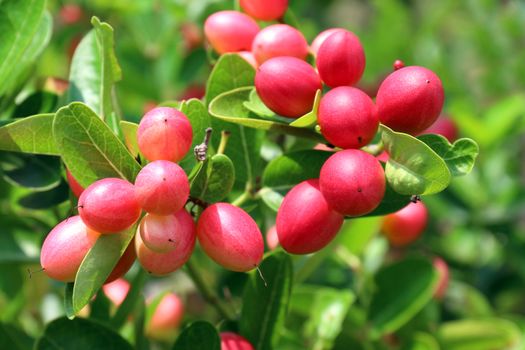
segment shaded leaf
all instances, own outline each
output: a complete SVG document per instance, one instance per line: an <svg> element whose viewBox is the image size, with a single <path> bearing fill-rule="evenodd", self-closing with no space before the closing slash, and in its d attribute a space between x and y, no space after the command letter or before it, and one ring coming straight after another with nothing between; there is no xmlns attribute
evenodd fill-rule
<svg viewBox="0 0 525 350"><path fill-rule="evenodd" d="M5 153L0 156L0 166L6 181L15 186L19 186L39 191L45 191L57 187L62 179L60 169L60 162L58 157L42 155L31 155L11 153L9 154Z"/></svg>
<svg viewBox="0 0 525 350"><path fill-rule="evenodd" d="M191 195L204 201L210 203L218 202L224 198L230 193L235 181L235 170L232 162L225 154L217 154L208 158L203 165L204 168L200 171L191 184Z"/></svg>
<svg viewBox="0 0 525 350"><path fill-rule="evenodd" d="M9 324L0 323L0 349L19 350L23 350L32 349L34 340L23 331Z"/></svg>
<svg viewBox="0 0 525 350"><path fill-rule="evenodd" d="M25 208L37 210L46 209L57 206L61 203L65 202L69 197L69 187L65 181L61 181L59 185L56 187L46 191L34 192L22 197L18 201L18 203Z"/></svg>
<svg viewBox="0 0 525 350"><path fill-rule="evenodd" d="M54 112L54 110L58 101L58 95L50 92L44 91L37 91L26 98L23 102L18 105L13 113L12 118L20 118L35 115Z"/></svg>
<svg viewBox="0 0 525 350"><path fill-rule="evenodd" d="M172 349L175 350L221 350L220 338L218 333L214 326L207 322L201 321L195 321L183 330L177 339Z"/></svg>

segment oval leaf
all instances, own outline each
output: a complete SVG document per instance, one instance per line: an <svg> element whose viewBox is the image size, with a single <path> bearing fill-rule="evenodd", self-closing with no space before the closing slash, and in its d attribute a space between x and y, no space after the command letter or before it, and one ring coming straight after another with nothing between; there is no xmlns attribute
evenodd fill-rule
<svg viewBox="0 0 525 350"><path fill-rule="evenodd" d="M59 151L55 144L52 134L52 129L54 114L40 114L16 120L6 125L0 127L0 150L18 152L49 155L60 155Z"/></svg>
<svg viewBox="0 0 525 350"><path fill-rule="evenodd" d="M195 99L191 99L184 102L180 110L186 115L190 122L192 127L193 133L192 145L190 150L181 162L179 163L182 168L188 171L194 167L197 162L193 150L195 146L203 142L207 128L211 126L211 119L205 106L202 101ZM220 133L218 135L213 135L218 138Z"/></svg>
<svg viewBox="0 0 525 350"><path fill-rule="evenodd" d="M421 141L407 134L396 132L383 125L380 125L381 137L386 150L390 156L385 169L385 174L388 182L396 192L406 195L417 195L438 193L446 188L450 182L451 176L446 164L431 148Z"/></svg>
<svg viewBox="0 0 525 350"><path fill-rule="evenodd" d="M261 277L256 272L251 274L245 286L243 294L243 304L240 321L240 331L241 335L247 338L257 350L275 349L280 336L281 331L284 326L285 317L291 293L293 270L290 256L282 252L267 256L259 267L267 285Z"/></svg>
<svg viewBox="0 0 525 350"><path fill-rule="evenodd" d="M218 333L214 326L207 322L202 321L192 322L192 324L184 329L177 339L173 347L173 350L220 350L221 348L220 338Z"/></svg>
<svg viewBox="0 0 525 350"><path fill-rule="evenodd" d="M210 203L218 202L224 198L230 193L235 181L235 170L232 161L225 154L216 154L206 160L204 165L196 177L192 182L191 187L191 195L204 201Z"/></svg>
<svg viewBox="0 0 525 350"><path fill-rule="evenodd" d="M78 182L84 187L101 178L118 177L133 182L139 170L140 166L123 144L100 118L88 107L84 103L75 102L60 109L56 114L53 124L53 134L56 144L67 167Z"/></svg>

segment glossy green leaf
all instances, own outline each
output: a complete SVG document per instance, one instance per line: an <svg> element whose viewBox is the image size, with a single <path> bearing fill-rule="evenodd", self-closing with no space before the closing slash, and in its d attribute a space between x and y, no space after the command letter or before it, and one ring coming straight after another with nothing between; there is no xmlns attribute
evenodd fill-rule
<svg viewBox="0 0 525 350"><path fill-rule="evenodd" d="M385 173L387 180L393 189L400 194L409 195L424 195L438 193L447 187L451 179L451 175L444 160L435 153L431 148L421 141L407 134L396 132L383 125L380 125L381 137L386 150L390 156L385 169Z"/></svg>
<svg viewBox="0 0 525 350"><path fill-rule="evenodd" d="M74 313L77 314L83 307L89 303L91 299L98 291L103 284L134 237L136 229L136 224L127 230L117 234L109 234L101 235L85 257L82 262L76 276L72 296L72 304Z"/></svg>
<svg viewBox="0 0 525 350"><path fill-rule="evenodd" d="M139 170L140 166L123 144L112 132L106 124L88 107L84 103L75 102L58 110L53 125L53 135L62 157L67 167L78 182L85 188L98 179L109 177L117 177L133 182Z"/></svg>
<svg viewBox="0 0 525 350"><path fill-rule="evenodd" d="M276 117L275 113L268 108L262 101L257 93L257 92L254 88L250 93L248 101L243 102L243 104L247 109L261 117L266 118L272 118ZM290 122L290 118L285 118L279 117L284 120L286 119Z"/></svg>
<svg viewBox="0 0 525 350"><path fill-rule="evenodd" d="M321 98L322 92L321 90L317 90L315 97L313 106L312 111L297 119L291 123L290 122L290 126L306 128L308 127L312 127L317 124L317 118L318 110Z"/></svg>
<svg viewBox="0 0 525 350"><path fill-rule="evenodd" d="M428 134L417 137L435 151L445 162L452 176L460 176L468 174L474 166L476 158L479 153L479 147L473 140L466 138L462 138L457 140L452 144L449 143L447 139L440 135L431 134Z"/></svg>
<svg viewBox="0 0 525 350"><path fill-rule="evenodd" d="M253 87L243 87L225 92L219 95L210 102L209 107L209 113L214 117L226 122L233 123L251 128L288 134L295 136L307 138L323 142L323 137L315 131L303 128L291 126L285 123L259 118L243 104L250 99L250 95L254 89Z"/></svg>
<svg viewBox="0 0 525 350"><path fill-rule="evenodd" d="M80 318L69 320L64 317L55 320L48 324L41 338L38 339L34 349L39 350L73 349L78 350L104 350L117 349L121 350L132 349L132 346L117 333L109 328L97 322L91 320Z"/></svg>
<svg viewBox="0 0 525 350"><path fill-rule="evenodd" d="M280 193L274 190L269 187L262 187L258 192L258 194L263 202L271 209L275 212L277 212L284 198L283 194Z"/></svg>
<svg viewBox="0 0 525 350"><path fill-rule="evenodd" d="M52 129L54 114L42 114L16 120L6 125L0 127L0 150L18 152L51 155L60 155L59 151L55 144L52 134Z"/></svg>
<svg viewBox="0 0 525 350"><path fill-rule="evenodd" d="M203 169L198 174L195 179L191 182L191 196L198 198L206 202L211 203L217 202L223 199L230 193L235 181L235 168L230 158L223 154L216 154L205 161Z"/></svg>
<svg viewBox="0 0 525 350"><path fill-rule="evenodd" d="M513 323L507 320L494 318L488 318L484 319L467 319L456 321L447 322L441 325L438 330L437 335L443 349L450 350L496 350L515 349L517 345L521 343L523 336L518 327Z"/></svg>
<svg viewBox="0 0 525 350"><path fill-rule="evenodd" d="M220 338L218 333L214 326L207 322L201 321L195 321L183 330L177 339L172 349L175 350L221 350Z"/></svg>
<svg viewBox="0 0 525 350"><path fill-rule="evenodd" d="M16 73L26 50L31 46L34 37L38 35L38 31L45 15L46 1L40 0L5 0L1 3L0 20L0 31L1 35L0 46L0 83L0 96L4 94L14 83L14 81L18 78Z"/></svg>
<svg viewBox="0 0 525 350"><path fill-rule="evenodd" d="M64 300L64 306L66 315L68 319L74 319L76 315L74 310L72 300L73 302L73 297L74 283L72 282L68 282L65 287Z"/></svg>
<svg viewBox="0 0 525 350"><path fill-rule="evenodd" d="M377 336L395 331L407 322L421 310L430 300L434 292L438 277L432 265L429 261L417 258L409 258L390 265L380 270L377 274L375 279L376 285L376 291L372 297L368 318L372 328L372 335Z"/></svg>
<svg viewBox="0 0 525 350"><path fill-rule="evenodd" d="M381 216L395 212L403 208L410 203L411 195L404 195L397 192L393 189L391 185L387 182L384 196L380 203L378 207L371 212L364 216Z"/></svg>
<svg viewBox="0 0 525 350"><path fill-rule="evenodd" d="M65 181L61 181L59 185L49 190L45 191L33 192L20 198L18 201L19 204L24 207L29 209L38 210L46 209L54 207L68 200L69 198L69 186Z"/></svg>
<svg viewBox="0 0 525 350"><path fill-rule="evenodd" d="M126 121L120 121L120 127L122 131L124 137L124 141L127 148L133 157L136 159L140 152L138 145L137 135L138 129L138 124L132 122Z"/></svg>
<svg viewBox="0 0 525 350"><path fill-rule="evenodd" d="M275 348L278 342L282 328L283 328L291 292L293 271L292 264L290 256L282 252L277 252L265 258L259 267L262 274L267 284L267 286L257 272L253 272L250 276L245 286L243 294L243 306L241 311L240 326L240 334L248 339L257 350L263 350Z"/></svg>
<svg viewBox="0 0 525 350"><path fill-rule="evenodd" d="M10 324L0 323L0 349L19 350L23 350L32 349L34 340L23 331Z"/></svg>
<svg viewBox="0 0 525 350"><path fill-rule="evenodd" d="M44 191L49 190L58 186L62 179L61 175L60 162L58 157L43 155L31 155L12 153L4 153L0 155L0 168L6 181L13 185L31 189L38 191Z"/></svg>
<svg viewBox="0 0 525 350"><path fill-rule="evenodd" d="M55 112L55 108L57 104L58 100L58 95L50 92L44 91L37 91L26 98L23 102L18 105L13 113L12 118L21 118L40 114L51 113Z"/></svg>
<svg viewBox="0 0 525 350"><path fill-rule="evenodd" d="M192 146L187 154L179 164L187 171L193 168L197 162L193 151L195 146L201 144L204 140L206 128L211 127L211 119L205 106L202 101L195 99L191 99L184 102L180 109L188 118L191 124L193 132ZM220 139L220 131L216 130L212 135L212 138Z"/></svg>

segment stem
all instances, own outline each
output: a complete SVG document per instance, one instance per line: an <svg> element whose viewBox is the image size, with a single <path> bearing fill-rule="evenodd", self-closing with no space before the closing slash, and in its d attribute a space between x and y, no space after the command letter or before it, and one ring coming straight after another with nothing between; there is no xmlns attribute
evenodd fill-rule
<svg viewBox="0 0 525 350"><path fill-rule="evenodd" d="M241 195L232 202L230 203L233 205L238 207L242 206L245 202L252 198L252 195L250 191L246 190L241 194Z"/></svg>
<svg viewBox="0 0 525 350"><path fill-rule="evenodd" d="M187 271L195 286L200 292L206 301L215 307L220 316L228 320L232 320L234 317L228 308L222 302L213 291L205 282L203 278L196 267L193 263L191 258L186 264Z"/></svg>
<svg viewBox="0 0 525 350"><path fill-rule="evenodd" d="M225 149L229 139L229 136L232 134L228 131L224 130L221 133L221 137L219 146L218 147L217 154L224 154Z"/></svg>

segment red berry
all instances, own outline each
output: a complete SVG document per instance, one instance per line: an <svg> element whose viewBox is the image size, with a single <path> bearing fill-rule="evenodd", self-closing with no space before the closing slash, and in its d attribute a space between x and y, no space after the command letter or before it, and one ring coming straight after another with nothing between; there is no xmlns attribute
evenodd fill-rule
<svg viewBox="0 0 525 350"><path fill-rule="evenodd" d="M449 269L447 264L444 260L439 257L435 257L433 261L433 265L438 275L438 281L434 296L438 300L443 298L445 294L448 287L449 279Z"/></svg>
<svg viewBox="0 0 525 350"><path fill-rule="evenodd" d="M458 139L458 135L459 131L454 121L444 116L440 116L431 126L422 132L422 134L437 134L441 135L447 139L451 144Z"/></svg>
<svg viewBox="0 0 525 350"><path fill-rule="evenodd" d="M50 277L57 280L65 282L74 282L76 274L85 256L94 244L100 235L99 233L89 229L82 221L79 216L73 216L63 221L53 228L49 234L45 238L41 251L40 263L45 273Z"/></svg>
<svg viewBox="0 0 525 350"><path fill-rule="evenodd" d="M260 66L255 77L255 86L258 94L267 107L276 113L283 116L293 118L297 118L311 111L317 90L321 89L322 85L319 77L312 66L301 60L293 57L278 57L269 60Z"/></svg>
<svg viewBox="0 0 525 350"><path fill-rule="evenodd" d="M332 34L340 30L346 30L342 28L331 28L326 30L325 30L318 34L314 40L312 42L310 46L310 50L314 56L317 56L319 48L326 39L328 37Z"/></svg>
<svg viewBox="0 0 525 350"><path fill-rule="evenodd" d="M318 120L323 136L332 144L341 148L360 148L368 144L374 137L377 131L379 124L376 108L372 100L367 94L356 88L343 86L335 88L330 91L321 98L318 114Z"/></svg>
<svg viewBox="0 0 525 350"><path fill-rule="evenodd" d="M133 225L138 219L141 213L141 208L135 197L134 185L124 180L117 178L106 178L97 181L92 184L83 192L78 201L79 207L79 214L85 224L92 229L101 233L115 233L126 229Z"/></svg>
<svg viewBox="0 0 525 350"><path fill-rule="evenodd" d="M122 278L119 278L111 282L103 285L103 291L106 296L111 302L117 306L120 306L125 299L130 289L130 283L126 280Z"/></svg>
<svg viewBox="0 0 525 350"><path fill-rule="evenodd" d="M352 216L360 216L368 213L374 210L380 203L384 195L386 186L384 170L379 162L376 158L369 154L360 150L348 149L334 154L327 160L321 169L320 176L320 188L323 195L329 205L335 210L343 215Z"/></svg>
<svg viewBox="0 0 525 350"><path fill-rule="evenodd" d="M244 11L249 15L257 19L265 21L269 21L276 20L282 17L285 13L288 7L288 0L240 0L240 5L243 11Z"/></svg>
<svg viewBox="0 0 525 350"><path fill-rule="evenodd" d="M166 160L174 162L182 160L191 147L192 141L192 126L185 114L173 108L165 107L158 107L151 110L145 114L140 122L137 133L138 145L141 152L149 161L160 160Z"/></svg>
<svg viewBox="0 0 525 350"><path fill-rule="evenodd" d="M308 54L308 44L302 33L296 29L286 24L274 24L262 29L255 37L252 44L252 51L258 63L261 64L271 58L283 56L289 56L304 60Z"/></svg>
<svg viewBox="0 0 525 350"><path fill-rule="evenodd" d="M319 180L311 179L300 183L291 189L285 197L277 213L276 224L278 239L283 248L289 253L298 254L306 254L315 252L326 246L335 236L339 230L344 220L343 216L335 211L330 207L320 191L319 186Z"/></svg>
<svg viewBox="0 0 525 350"><path fill-rule="evenodd" d="M174 330L178 328L184 316L184 305L179 297L174 293L168 293L160 301L152 316L151 320L148 325L146 332L150 337L157 339L168 339L172 333L173 334Z"/></svg>
<svg viewBox="0 0 525 350"><path fill-rule="evenodd" d="M396 71L400 69L405 67L405 65L403 61L398 59L397 61L396 59L393 65L394 70Z"/></svg>
<svg viewBox="0 0 525 350"><path fill-rule="evenodd" d="M254 38L259 31L259 27L256 21L244 14L236 11L221 11L213 14L206 19L204 26L205 35L208 41L211 45L220 55L229 52L236 52L246 50L251 50L252 42Z"/></svg>
<svg viewBox="0 0 525 350"><path fill-rule="evenodd" d="M331 87L354 85L359 81L364 71L366 62L364 50L357 36L351 32L344 30L339 30L328 36L321 45L318 50L316 62L320 77L325 84Z"/></svg>
<svg viewBox="0 0 525 350"><path fill-rule="evenodd" d="M416 203L410 203L402 209L394 213L385 216L382 226L382 231L389 241L394 246L404 246L409 244L418 239L425 229L427 224L428 214L426 207L421 201Z"/></svg>
<svg viewBox="0 0 525 350"><path fill-rule="evenodd" d="M74 195L75 195L78 199L84 190L84 189L73 176L70 171L66 168L66 177L70 188Z"/></svg>
<svg viewBox="0 0 525 350"><path fill-rule="evenodd" d="M82 19L83 15L83 11L81 7L75 4L66 4L60 9L59 16L60 18L63 23L67 25L71 25L76 23L80 21Z"/></svg>
<svg viewBox="0 0 525 350"><path fill-rule="evenodd" d="M149 213L160 215L167 215L172 214L183 208L188 198L190 189L187 176L182 168L175 163L169 161L159 160L150 163L143 167L137 176L135 182L135 193L137 198L143 209Z"/></svg>
<svg viewBox="0 0 525 350"><path fill-rule="evenodd" d="M383 82L378 91L376 101L380 121L394 130L416 135L432 125L441 112L444 101L444 93L441 81L438 76L431 71L425 68L417 66L409 66L391 73Z"/></svg>
<svg viewBox="0 0 525 350"><path fill-rule="evenodd" d="M276 227L274 224L267 232L266 235L266 243L270 251L276 249L279 244L279 240Z"/></svg>
<svg viewBox="0 0 525 350"><path fill-rule="evenodd" d="M202 249L216 262L229 270L241 272L247 271L256 267L262 259L264 249L264 245L261 233L257 225L250 215L240 208L227 203L216 203L205 209L198 220L197 229L197 235Z"/></svg>
<svg viewBox="0 0 525 350"><path fill-rule="evenodd" d="M180 233L180 240L175 249L165 253L157 253L146 247L139 233L135 237L135 247L138 260L145 270L154 275L165 275L175 271L185 264L190 257L193 251L195 245L196 235L195 225L192 217L184 208L175 214L181 228Z"/></svg>
<svg viewBox="0 0 525 350"><path fill-rule="evenodd" d="M231 332L220 332L221 344L221 350L254 350L254 348L248 340L241 336L235 333Z"/></svg>

